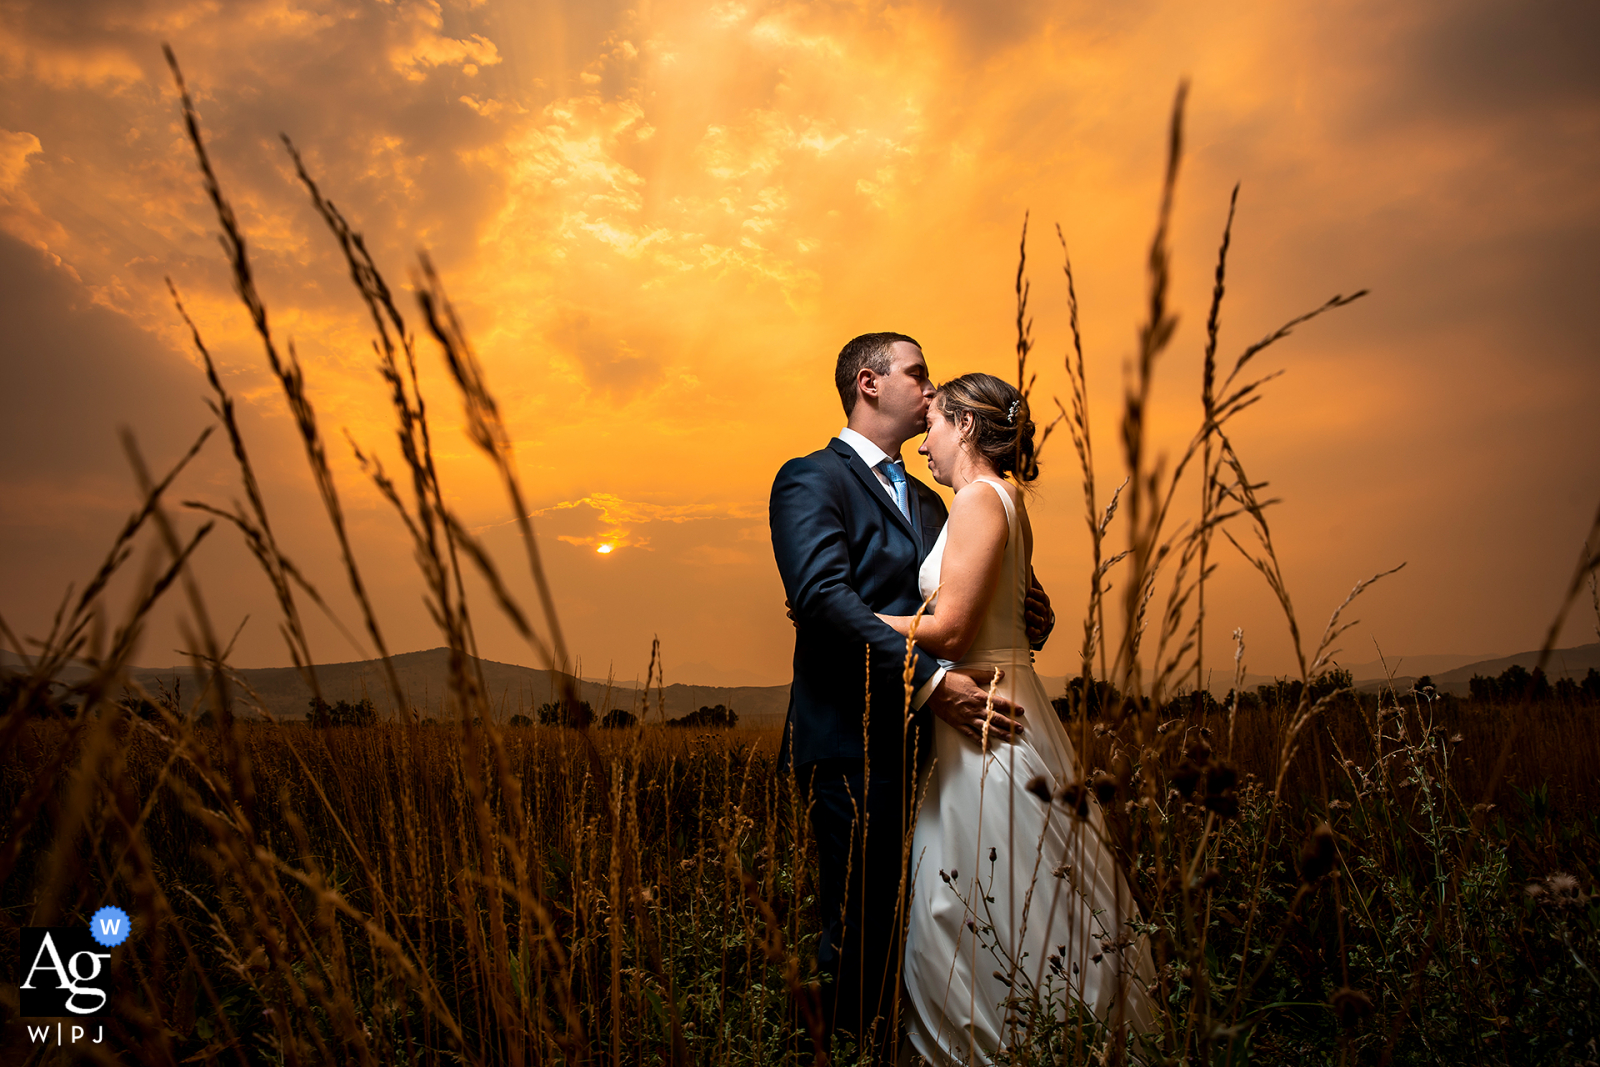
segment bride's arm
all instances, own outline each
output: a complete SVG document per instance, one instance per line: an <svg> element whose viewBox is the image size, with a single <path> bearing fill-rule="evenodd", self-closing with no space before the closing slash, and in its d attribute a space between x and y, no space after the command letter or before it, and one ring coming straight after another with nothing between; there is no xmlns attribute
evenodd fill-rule
<svg viewBox="0 0 1600 1067"><path fill-rule="evenodd" d="M936 611L924 614L917 625L916 642L919 647L945 660L957 660L967 652L981 625L999 578L1007 535L1007 518L1003 505L991 488L973 482L955 497L949 514ZM879 616L902 636L908 632L912 616Z"/></svg>

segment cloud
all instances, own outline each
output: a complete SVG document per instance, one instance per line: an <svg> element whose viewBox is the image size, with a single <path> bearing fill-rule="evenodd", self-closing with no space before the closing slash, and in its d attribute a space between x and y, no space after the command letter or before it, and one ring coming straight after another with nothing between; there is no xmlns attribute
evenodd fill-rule
<svg viewBox="0 0 1600 1067"><path fill-rule="evenodd" d="M42 146L37 136L31 133L0 130L0 194L9 194L17 189L27 168L27 157L41 153Z"/></svg>
<svg viewBox="0 0 1600 1067"><path fill-rule="evenodd" d="M121 314L96 302L93 293L51 254L0 233L0 323L0 505L0 612L19 634L42 635L69 582L82 589L137 499L136 481L117 433L130 429L148 466L165 471L212 420L201 400L204 378L179 354ZM208 456L203 453L173 495L191 493L204 479ZM114 606L125 586L117 585L108 599Z"/></svg>
<svg viewBox="0 0 1600 1067"><path fill-rule="evenodd" d="M765 515L766 507L754 504L712 504L664 505L625 500L610 493L595 493L578 499L558 503L532 513L532 518L584 507L597 511L601 530L595 535L559 535L558 540L580 546L611 546L606 549L627 547L649 548L651 538L637 529L653 523L680 524L712 520L747 519Z"/></svg>
<svg viewBox="0 0 1600 1067"><path fill-rule="evenodd" d="M550 341L576 363L581 373L595 391L610 398L625 399L660 382L663 376L660 360L640 352L617 334L616 327L597 321L595 316L585 311L566 309L559 313L548 334Z"/></svg>
<svg viewBox="0 0 1600 1067"><path fill-rule="evenodd" d="M30 157L42 154L43 147L38 137L32 133L0 129L0 230L37 247L48 247L50 240L59 240L64 235L59 225L42 214L37 203L24 187L30 166Z"/></svg>
<svg viewBox="0 0 1600 1067"><path fill-rule="evenodd" d="M78 279L50 255L0 235L0 318L7 326L0 334L0 367L4 368L5 387L0 390L0 454L5 456L5 482L69 485L80 479L127 481L127 468L115 435L119 425L137 428L146 448L158 455L184 448L211 418L201 402L204 378L182 357L117 312L100 305ZM13 512L10 521L22 521L28 516Z"/></svg>
<svg viewBox="0 0 1600 1067"><path fill-rule="evenodd" d="M55 88L113 89L141 79L144 71L129 53L126 38L106 25L112 12L110 5L64 2L45 4L7 4L6 18L0 21L0 58L9 70ZM117 22L131 14L124 5Z"/></svg>
<svg viewBox="0 0 1600 1067"><path fill-rule="evenodd" d="M433 68L458 66L466 76L473 77L483 68L499 64L502 58L495 43L479 34L472 34L464 38L451 37L442 32L444 22L442 6L435 0L423 0L402 5L403 17L402 23L408 31L391 46L389 56L392 67L410 81L424 82Z"/></svg>
<svg viewBox="0 0 1600 1067"><path fill-rule="evenodd" d="M1408 31L1396 39L1397 61L1391 69L1406 91L1393 101L1404 110L1409 102L1434 114L1451 114L1460 121L1572 109L1591 113L1600 94L1600 68L1594 61L1593 42L1600 38L1600 11L1593 4L1566 0L1540 0L1511 7L1488 0L1452 0L1413 7Z"/></svg>
<svg viewBox="0 0 1600 1067"><path fill-rule="evenodd" d="M1600 223L1600 75L1585 49L1597 30L1593 5L1544 0L1512 9L1486 0L1297 9L1256 0L1219 9L1152 0L1117 5L943 0L886 6L761 0L716 5L326 0L9 0L0 32L0 264L18 280L6 312L22 324L0 362L15 392L7 457L41 473L7 514L70 516L126 487L109 426L145 410L174 442L196 395L162 275L181 286L252 426L283 427L281 400L227 277L158 47L170 39L183 61L221 177L240 214L279 341L295 340L323 421L380 450L393 431L363 308L275 137L284 130L365 238L417 329L405 283L418 246L429 248L484 361L528 479L550 533L575 543L649 546L630 560L559 550L637 585L647 569L659 600L638 621L685 645L717 637L742 660L783 670L787 624L763 630L775 583L758 506L650 505L643 500L760 500L782 460L820 445L839 420L830 364L843 339L869 329L900 328L922 338L940 376L977 369L1010 374L1017 228L1030 208L1039 353L1061 350L1068 332L1051 222L1061 220L1076 266L1097 426L1112 427L1120 362L1141 308L1141 258L1156 197L1167 108L1179 76L1193 75L1189 146L1174 224L1174 298L1184 315L1151 416L1157 434L1186 432L1212 257L1231 183L1245 181L1222 324L1231 351L1335 291L1370 285L1374 297L1262 357L1290 371L1237 427L1253 468L1286 497L1284 543L1307 539L1296 603L1342 598L1354 576L1411 557L1403 583L1435 582L1451 598L1499 573L1492 610L1454 600L1447 610L1384 606L1429 651L1495 649L1529 629L1573 509L1590 508L1597 432L1581 405L1600 388L1587 319ZM488 498L437 354L425 337L418 350L439 461L465 512ZM1083 543L1066 463L1047 468L1034 515L1046 579L1075 589ZM721 601L687 622L683 565L718 560ZM615 615L573 634L597 651L617 639ZM284 517L285 536L319 546L322 528L299 514ZM1042 395L1064 391L1059 364L1037 353ZM298 445L287 436L260 461L298 470ZM404 559L406 544L374 523L373 549ZM1223 622L1271 626L1254 606ZM1286 651L1257 642L1260 670Z"/></svg>

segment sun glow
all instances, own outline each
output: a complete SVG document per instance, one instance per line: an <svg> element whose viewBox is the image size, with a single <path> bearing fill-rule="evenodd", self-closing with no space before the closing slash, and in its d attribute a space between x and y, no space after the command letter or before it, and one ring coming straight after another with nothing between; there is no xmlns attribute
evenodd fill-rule
<svg viewBox="0 0 1600 1067"><path fill-rule="evenodd" d="M600 554L609 554L613 551L615 547L613 544L605 543L597 546L596 551Z"/></svg>

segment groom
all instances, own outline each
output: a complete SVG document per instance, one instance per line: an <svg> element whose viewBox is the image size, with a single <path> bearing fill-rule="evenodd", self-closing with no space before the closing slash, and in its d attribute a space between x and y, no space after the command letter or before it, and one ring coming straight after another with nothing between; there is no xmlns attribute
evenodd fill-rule
<svg viewBox="0 0 1600 1067"><path fill-rule="evenodd" d="M834 376L848 424L825 448L784 464L771 490L770 521L774 552L795 623L794 674L780 765L794 767L799 787L809 799L819 858L819 898L824 925L817 955L825 975L824 1008L830 1027L874 1047L874 1062L890 1062L898 1036L888 1033L901 940L901 847L912 817L908 807L915 744L904 727L906 641L875 614L910 615L919 608L918 571L944 525L947 507L932 489L906 473L899 454L906 440L924 431L934 388L919 343L904 334L883 332L857 336L840 351ZM989 680L941 670L936 657L918 650L912 661L912 736L930 736L929 712L972 737L982 736ZM1047 598L1036 585L1028 599L1029 640L1042 641L1053 622ZM996 696L989 736L1019 732L1024 710Z"/></svg>

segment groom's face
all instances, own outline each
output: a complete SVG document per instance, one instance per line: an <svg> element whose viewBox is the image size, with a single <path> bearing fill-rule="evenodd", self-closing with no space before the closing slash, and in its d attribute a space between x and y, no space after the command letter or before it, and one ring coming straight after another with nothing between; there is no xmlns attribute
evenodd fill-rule
<svg viewBox="0 0 1600 1067"><path fill-rule="evenodd" d="M906 440L925 430L929 405L935 392L922 351L915 345L898 340L891 346L891 362L888 374L877 377L879 415L890 417L903 432Z"/></svg>

